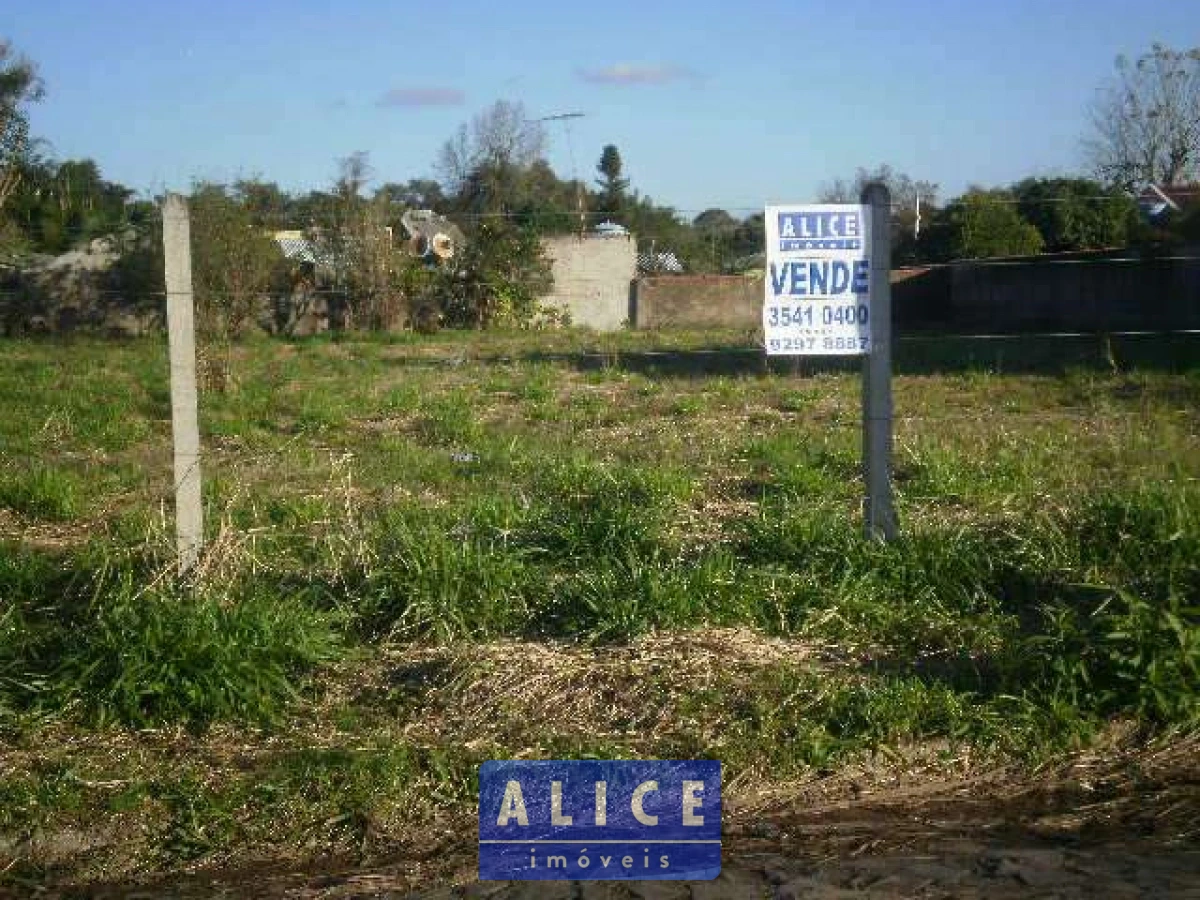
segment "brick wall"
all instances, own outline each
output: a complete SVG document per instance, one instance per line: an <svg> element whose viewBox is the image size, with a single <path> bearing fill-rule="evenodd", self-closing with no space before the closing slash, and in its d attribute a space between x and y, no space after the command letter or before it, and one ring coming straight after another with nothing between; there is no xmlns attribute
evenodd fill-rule
<svg viewBox="0 0 1200 900"><path fill-rule="evenodd" d="M764 293L763 276L703 276L657 276L640 278L635 284L633 306L633 325L638 328L703 327L755 327L761 324Z"/></svg>

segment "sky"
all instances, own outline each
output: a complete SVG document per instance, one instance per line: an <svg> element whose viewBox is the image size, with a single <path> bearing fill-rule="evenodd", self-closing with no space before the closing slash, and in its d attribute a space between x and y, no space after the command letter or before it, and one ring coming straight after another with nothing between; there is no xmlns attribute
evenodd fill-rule
<svg viewBox="0 0 1200 900"><path fill-rule="evenodd" d="M107 178L150 193L187 188L193 180L262 177L293 191L328 187L341 157L366 150L378 183L433 176L438 149L457 127L498 99L521 101L531 118L579 112L583 118L546 123L550 162L562 177L592 178L604 144L617 144L634 189L687 214L716 206L745 214L768 203L811 201L826 182L881 163L940 186L943 199L973 184L1002 185L1030 175L1070 174L1084 170L1088 111L1121 53L1135 57L1157 40L1178 48L1200 45L1200 4L1189 0L911 0L837 0L674 0L670 2L543 0L406 2L238 0L3 0L0 33L40 66L47 96L30 110L33 129L58 159L92 157Z"/></svg>

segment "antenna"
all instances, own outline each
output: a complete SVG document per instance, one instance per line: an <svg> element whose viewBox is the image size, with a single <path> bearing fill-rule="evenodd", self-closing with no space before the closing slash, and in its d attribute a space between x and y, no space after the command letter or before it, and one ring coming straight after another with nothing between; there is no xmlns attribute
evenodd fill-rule
<svg viewBox="0 0 1200 900"><path fill-rule="evenodd" d="M577 208L579 219L579 231L581 237L586 231L585 195L583 184L579 177L573 150L570 125L571 121L585 117L586 113L578 112L566 112L542 117L532 121L538 122L562 122L566 136L573 179L576 183L577 192Z"/></svg>

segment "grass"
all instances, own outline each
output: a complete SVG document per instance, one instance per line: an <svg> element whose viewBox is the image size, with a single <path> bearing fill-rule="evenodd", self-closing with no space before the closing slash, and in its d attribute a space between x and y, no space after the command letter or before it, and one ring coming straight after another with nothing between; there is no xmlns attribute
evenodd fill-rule
<svg viewBox="0 0 1200 900"><path fill-rule="evenodd" d="M39 467L8 475L0 475L0 506L34 520L49 521L65 521L73 519L81 510L81 487L78 478L64 470Z"/></svg>
<svg viewBox="0 0 1200 900"><path fill-rule="evenodd" d="M101 726L115 721L134 728L176 722L200 729L213 721L232 720L267 723L278 719L284 702L297 695L297 679L318 663L334 658L340 645L334 617L278 592L238 591L236 597L213 591L197 592L139 583L137 566L101 560L75 559L75 570L64 572L19 549L5 548L0 551L0 592L6 599L0 626L0 712L69 713L87 725Z"/></svg>
<svg viewBox="0 0 1200 900"><path fill-rule="evenodd" d="M157 342L72 342L70 366L53 341L0 344L0 383L15 398L0 439L0 833L53 836L86 824L111 837L99 850L26 850L5 878L68 880L285 856L385 854L469 831L475 765L487 758L572 756L721 757L735 783L781 784L876 759L898 767L914 748L1025 767L1094 744L1119 725L1145 742L1200 725L1200 369L1175 347L1173 366L1124 370L1079 367L1008 373L1019 353L971 367L903 345L896 389L897 494L903 537L889 546L863 540L859 526L858 375L844 367L765 367L735 334L612 335L562 333L250 342L233 348L230 387L201 397L209 552L193 581L174 579L164 504L172 485L164 357Z"/></svg>

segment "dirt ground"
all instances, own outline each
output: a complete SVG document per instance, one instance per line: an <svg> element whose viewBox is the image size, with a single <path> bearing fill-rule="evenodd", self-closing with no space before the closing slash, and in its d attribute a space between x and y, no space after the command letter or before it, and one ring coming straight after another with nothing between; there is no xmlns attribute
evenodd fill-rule
<svg viewBox="0 0 1200 900"><path fill-rule="evenodd" d="M1200 741L1191 737L1151 751L1098 754L1020 779L1001 771L950 782L909 778L873 781L859 773L838 774L798 789L742 795L743 800L727 804L722 876L712 882L542 882L508 883L475 881L474 826L466 822L438 846L368 866L324 865L303 871L266 864L252 871L213 873L137 885L92 885L41 894L116 898L187 897L256 897L343 900L374 898L523 900L527 898L638 898L642 900L753 898L832 900L836 898L1200 898Z"/></svg>

